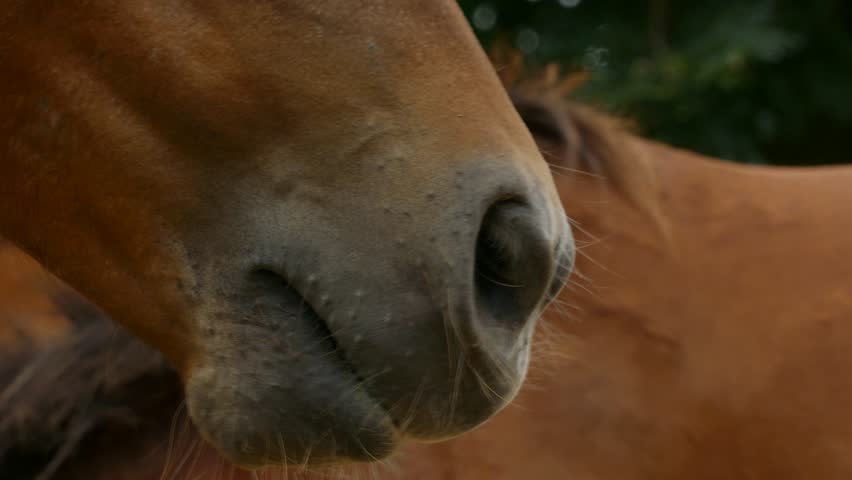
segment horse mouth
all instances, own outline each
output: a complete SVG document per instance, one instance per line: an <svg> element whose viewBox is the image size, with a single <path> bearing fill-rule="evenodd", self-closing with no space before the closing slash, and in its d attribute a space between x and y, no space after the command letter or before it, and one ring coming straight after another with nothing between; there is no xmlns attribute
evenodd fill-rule
<svg viewBox="0 0 852 480"><path fill-rule="evenodd" d="M317 311L312 304L293 284L288 281L284 275L268 269L260 269L255 274L259 276L267 277L266 282L278 282L277 288L288 305L294 305L298 303L298 315L304 322L313 326L316 339L322 343L327 352L327 359L335 361L340 365L341 369L348 372L358 385L364 385L365 381L352 363L347 357L346 352L339 343L334 333L328 323ZM288 348L295 347L288 344Z"/></svg>
<svg viewBox="0 0 852 480"><path fill-rule="evenodd" d="M208 354L206 364L191 373L186 384L187 403L190 414L203 437L232 463L250 469L282 464L319 466L350 461L369 462L387 457L395 450L401 436L394 421L383 405L369 394L366 383L335 338L335 334L306 298L281 275L269 270L258 270L252 273L251 287L242 298L252 303L250 324L241 324L210 343L230 352L225 355Z"/></svg>

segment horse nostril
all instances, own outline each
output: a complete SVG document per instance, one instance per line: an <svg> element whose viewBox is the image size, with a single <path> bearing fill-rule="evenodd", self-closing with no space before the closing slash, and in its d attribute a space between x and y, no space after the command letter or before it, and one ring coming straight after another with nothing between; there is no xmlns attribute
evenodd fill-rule
<svg viewBox="0 0 852 480"><path fill-rule="evenodd" d="M503 326L522 327L544 296L552 278L555 263L554 254L535 210L520 200L510 199L500 201L491 206L485 215L477 238L475 270L475 283L478 307Z"/></svg>

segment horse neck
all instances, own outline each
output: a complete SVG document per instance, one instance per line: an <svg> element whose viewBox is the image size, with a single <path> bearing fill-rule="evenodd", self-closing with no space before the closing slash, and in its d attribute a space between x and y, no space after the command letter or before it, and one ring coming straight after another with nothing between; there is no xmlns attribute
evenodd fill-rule
<svg viewBox="0 0 852 480"><path fill-rule="evenodd" d="M696 308L689 301L715 295L712 289L700 295L681 295L687 286L684 282L722 282L757 255L764 260L764 269L783 271L783 264L794 264L803 257L791 257L790 253L799 250L795 242L812 243L805 238L818 233L828 238L819 249L809 249L810 258L825 257L848 236L838 223L852 223L835 215L838 206L852 198L845 185L852 180L852 169L847 167L823 168L779 168L739 165L628 136L624 142L629 142L644 165L635 172L628 168L624 175L642 178L647 187L636 189L646 196L641 202L627 196L609 178L580 174L557 178L567 214L576 222L575 231L579 241L578 274L573 279L593 291L568 292L577 302L607 309L619 308L645 317L660 304L672 304L672 296L685 297L677 302L687 310ZM757 287L759 272L749 272L751 285ZM614 292L610 294L596 292L595 283Z"/></svg>

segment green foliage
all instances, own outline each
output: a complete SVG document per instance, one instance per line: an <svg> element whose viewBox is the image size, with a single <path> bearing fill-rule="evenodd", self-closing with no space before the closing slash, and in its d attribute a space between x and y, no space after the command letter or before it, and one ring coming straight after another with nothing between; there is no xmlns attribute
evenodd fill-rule
<svg viewBox="0 0 852 480"><path fill-rule="evenodd" d="M507 37L535 63L560 62L570 70L583 69L593 72L591 79L578 93L579 97L636 120L646 136L707 154L750 163L804 164L852 162L852 79L852 3L847 0L814 0L807 2L788 0L717 0L713 2L675 2L668 0L629 2L618 0L461 0L461 4L487 48L499 36Z"/></svg>

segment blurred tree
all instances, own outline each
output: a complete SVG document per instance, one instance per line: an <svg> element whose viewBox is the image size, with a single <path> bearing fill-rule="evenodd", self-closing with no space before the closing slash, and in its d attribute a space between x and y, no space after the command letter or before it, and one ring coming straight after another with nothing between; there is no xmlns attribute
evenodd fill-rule
<svg viewBox="0 0 852 480"><path fill-rule="evenodd" d="M813 0L809 2L790 0L717 0L713 2L654 0L631 2L612 0L463 0L459 1L487 49L500 36L508 38L534 65L557 61L570 70L584 69L592 73L590 81L577 92L579 97L637 121L646 136L714 156L752 163L804 164L852 162L852 3L848 0Z"/></svg>

